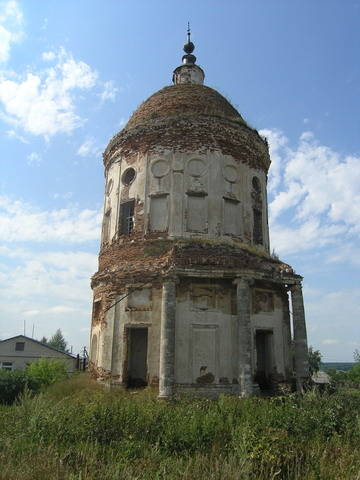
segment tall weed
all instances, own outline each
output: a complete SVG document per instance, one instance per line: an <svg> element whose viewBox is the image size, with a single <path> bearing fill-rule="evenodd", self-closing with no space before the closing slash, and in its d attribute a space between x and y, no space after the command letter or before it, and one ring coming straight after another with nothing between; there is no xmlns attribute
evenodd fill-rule
<svg viewBox="0 0 360 480"><path fill-rule="evenodd" d="M35 397L26 391L13 406L0 406L0 479L32 480L45 478L49 480L138 479L257 479L311 480L322 479L360 480L360 422L359 418L360 396L345 394L325 396L309 393L301 397L293 396L264 399L258 398L241 399L224 396L215 401L181 397L170 403L158 402L152 392L106 391L83 376L55 385Z"/></svg>

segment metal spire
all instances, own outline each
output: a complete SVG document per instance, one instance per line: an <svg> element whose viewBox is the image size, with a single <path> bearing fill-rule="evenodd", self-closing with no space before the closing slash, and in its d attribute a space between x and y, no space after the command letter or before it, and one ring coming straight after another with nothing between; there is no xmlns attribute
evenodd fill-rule
<svg viewBox="0 0 360 480"><path fill-rule="evenodd" d="M186 54L182 58L182 62L185 64L195 64L196 60L196 57L191 53L195 50L195 45L191 42L190 37L190 22L188 22L187 37L187 42L184 44L183 49Z"/></svg>

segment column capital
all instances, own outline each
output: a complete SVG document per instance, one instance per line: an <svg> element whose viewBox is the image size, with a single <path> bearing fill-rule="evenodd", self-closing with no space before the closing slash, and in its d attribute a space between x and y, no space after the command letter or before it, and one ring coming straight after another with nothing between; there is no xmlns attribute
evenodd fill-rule
<svg viewBox="0 0 360 480"><path fill-rule="evenodd" d="M254 279L245 277L237 277L239 278L235 278L232 283L236 285L247 287L248 287L254 284Z"/></svg>
<svg viewBox="0 0 360 480"><path fill-rule="evenodd" d="M302 292L302 283L303 282L299 281L293 285L289 286L288 290L289 289L292 292L300 292L298 293Z"/></svg>
<svg viewBox="0 0 360 480"><path fill-rule="evenodd" d="M175 275L168 274L161 277L161 281L163 284L168 283L172 283L176 284L180 283L180 279L179 279L178 275L173 274Z"/></svg>

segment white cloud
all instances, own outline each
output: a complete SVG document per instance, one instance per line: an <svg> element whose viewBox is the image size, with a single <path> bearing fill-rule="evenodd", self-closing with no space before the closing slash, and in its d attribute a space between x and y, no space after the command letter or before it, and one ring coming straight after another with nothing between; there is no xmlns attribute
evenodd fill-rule
<svg viewBox="0 0 360 480"><path fill-rule="evenodd" d="M31 316L51 314L63 314L75 311L83 301L88 301L90 293L89 280L96 270L97 264L97 255L82 251L64 252L55 252L39 253L34 250L23 250L18 257L15 249L11 257L17 261L7 265L0 265L0 284L3 297L11 299L15 302L19 300L26 303L29 308L24 309L20 302L18 309L21 315Z"/></svg>
<svg viewBox="0 0 360 480"><path fill-rule="evenodd" d="M31 327L36 330L36 337L39 338L44 335L50 337L60 326L66 338L72 338L71 343L77 352L88 343L88 335L91 318L91 299L90 278L97 269L97 255L79 250L66 252L62 251L38 252L33 248L26 248L1 247L0 252L8 264L0 264L0 288L2 299L0 306L0 318L7 318L6 326L7 331L1 331L5 324L0 326L0 338L6 338L23 332L25 319L30 321L26 322L27 334L31 333Z"/></svg>
<svg viewBox="0 0 360 480"><path fill-rule="evenodd" d="M73 193L71 192L66 192L64 193L54 193L52 196L52 198L57 199L63 199L67 200L71 198L73 195Z"/></svg>
<svg viewBox="0 0 360 480"><path fill-rule="evenodd" d="M269 150L271 161L271 166L269 174L268 185L268 192L270 193L277 190L276 189L282 180L283 160L284 155L288 150L287 145L288 141L282 131L277 129L262 129L259 133L268 140L269 146Z"/></svg>
<svg viewBox="0 0 360 480"><path fill-rule="evenodd" d="M30 311L26 311L22 312L22 316L32 318L30 317L34 317L40 314L41 313L40 310L28 310Z"/></svg>
<svg viewBox="0 0 360 480"><path fill-rule="evenodd" d="M335 263L341 263L352 264L360 267L360 257L358 254L359 247L358 243L354 242L342 242L341 248L337 248L330 252L326 260L328 264Z"/></svg>
<svg viewBox="0 0 360 480"><path fill-rule="evenodd" d="M57 305L49 309L49 313L66 313L73 312L76 310L72 307L71 307L64 305Z"/></svg>
<svg viewBox="0 0 360 480"><path fill-rule="evenodd" d="M23 143L25 144L29 144L29 141L19 134L14 130L10 130L6 132L9 139L12 139L19 140Z"/></svg>
<svg viewBox="0 0 360 480"><path fill-rule="evenodd" d="M40 155L35 152L33 152L27 156L28 164L33 166L37 166L40 165L41 161L42 160Z"/></svg>
<svg viewBox="0 0 360 480"><path fill-rule="evenodd" d="M24 35L22 30L23 22L23 15L19 8L18 3L14 0L0 2L0 62L4 63L8 61L10 54L11 45L14 43L19 43Z"/></svg>
<svg viewBox="0 0 360 480"><path fill-rule="evenodd" d="M80 146L77 151L77 155L84 157L93 156L97 156L101 153L95 141L95 139L91 138L89 138L83 142Z"/></svg>
<svg viewBox="0 0 360 480"><path fill-rule="evenodd" d="M338 340L334 339L326 339L321 342L321 343L325 345L336 345L340 342Z"/></svg>
<svg viewBox="0 0 360 480"><path fill-rule="evenodd" d="M42 57L44 61L50 61L55 60L56 56L54 52L53 51L49 51L47 52L43 52Z"/></svg>
<svg viewBox="0 0 360 480"><path fill-rule="evenodd" d="M275 161L271 167L269 177L269 217L272 245L280 255L294 253L346 241L360 234L360 159L353 156L344 157L318 142L312 132L304 132L300 137L298 146L294 149L288 148L288 140L280 130L265 130L260 133L269 139L271 156Z"/></svg>
<svg viewBox="0 0 360 480"><path fill-rule="evenodd" d="M117 87L115 87L112 81L108 81L104 83L103 87L104 87L102 92L98 95L100 98L102 102L109 100L113 102L115 101L116 97L116 95L119 90Z"/></svg>
<svg viewBox="0 0 360 480"><path fill-rule="evenodd" d="M43 211L31 205L18 200L14 200L7 196L0 196L0 238L2 241L9 242L19 241L24 242L28 241L43 242L61 242L67 244L76 243L80 243L92 240L98 240L100 236L101 212L87 209L80 210L77 205L71 205L65 208L59 210Z"/></svg>
<svg viewBox="0 0 360 480"><path fill-rule="evenodd" d="M42 135L48 138L60 132L69 134L75 129L83 125L85 120L76 113L76 90L88 90L96 86L98 75L89 65L82 61L77 61L62 48L59 53L46 52L44 57L48 63L53 61L53 65L42 70L24 75L16 75L12 72L3 74L0 80L0 100L3 104L4 108L3 118L9 123L34 135Z"/></svg>

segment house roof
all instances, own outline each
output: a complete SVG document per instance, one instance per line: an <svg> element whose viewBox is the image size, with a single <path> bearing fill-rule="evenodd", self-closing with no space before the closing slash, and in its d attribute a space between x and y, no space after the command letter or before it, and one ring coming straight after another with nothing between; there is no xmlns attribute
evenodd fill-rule
<svg viewBox="0 0 360 480"><path fill-rule="evenodd" d="M24 335L19 335L12 337L2 340L0 340L0 345L5 342L6 342L17 339L22 339L24 340L33 342L43 346L54 351L56 351L71 358L76 358L76 355L73 354L51 346L45 343L39 341L35 339L28 337Z"/></svg>

